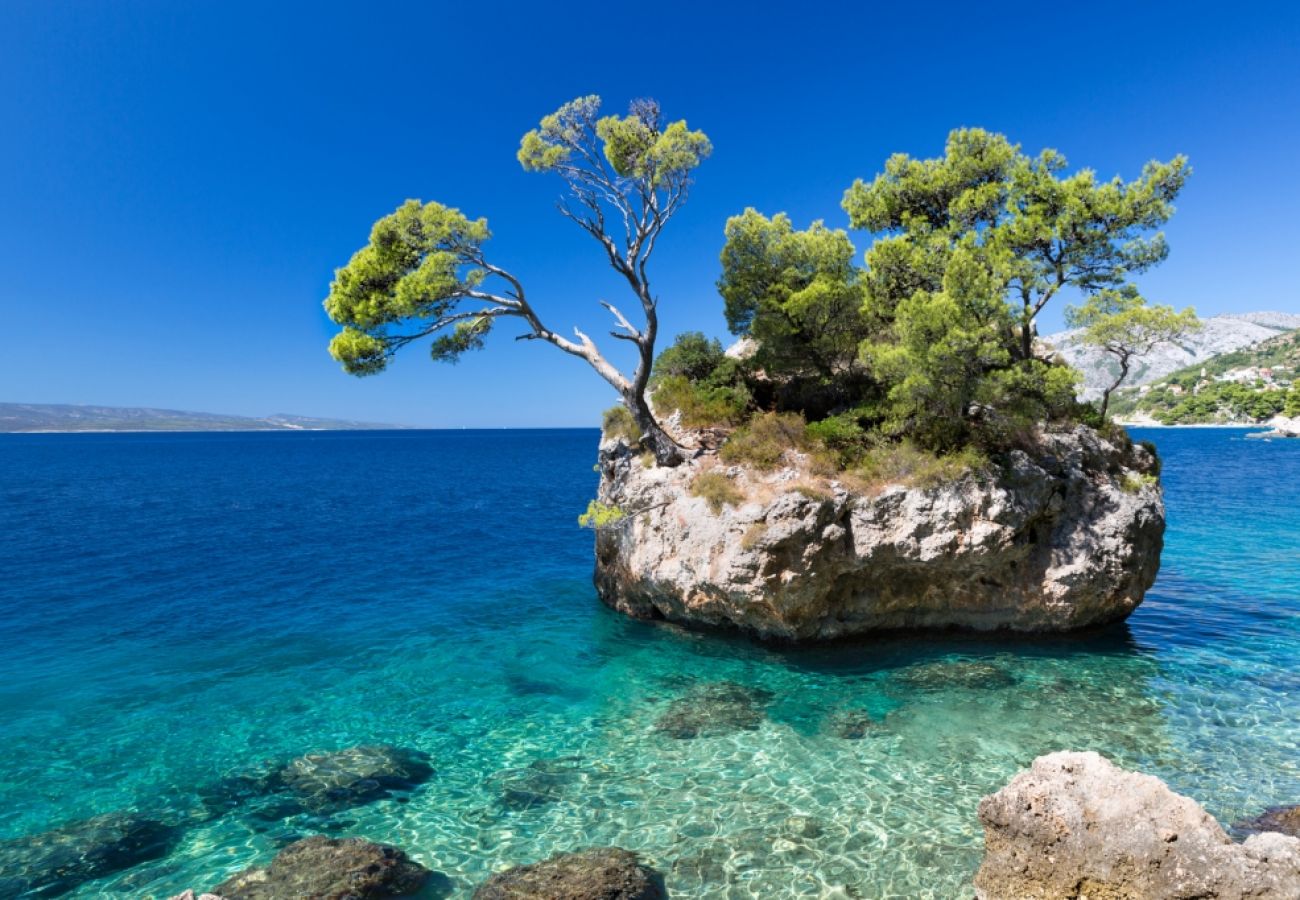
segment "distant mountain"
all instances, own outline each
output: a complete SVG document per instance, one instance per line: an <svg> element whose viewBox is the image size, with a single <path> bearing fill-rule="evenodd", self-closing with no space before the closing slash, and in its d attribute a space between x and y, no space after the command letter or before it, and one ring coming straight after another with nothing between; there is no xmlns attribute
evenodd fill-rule
<svg viewBox="0 0 1300 900"><path fill-rule="evenodd" d="M1111 406L1116 418L1135 424L1229 424L1250 425L1266 422L1279 415L1295 415L1300 401L1296 387L1300 374L1300 330L1277 335L1252 346L1220 354L1169 374L1150 384L1123 388L1114 395Z"/></svg>
<svg viewBox="0 0 1300 900"><path fill-rule="evenodd" d="M0 432L74 431L79 432L146 431L295 431L306 430L374 430L409 427L278 414L260 418L148 408L129 408L52 404L0 403Z"/></svg>
<svg viewBox="0 0 1300 900"><path fill-rule="evenodd" d="M1207 317L1203 319L1205 329L1178 345L1162 345L1137 362L1125 384L1131 386L1152 383L1181 369L1207 360L1219 354L1254 346L1283 332L1300 328L1300 315L1276 312L1255 312L1251 313ZM1078 330L1068 330L1046 336L1042 340L1053 347L1072 365L1084 374L1083 399L1098 399L1104 386L1113 381L1119 369L1108 354L1096 349L1078 345Z"/></svg>

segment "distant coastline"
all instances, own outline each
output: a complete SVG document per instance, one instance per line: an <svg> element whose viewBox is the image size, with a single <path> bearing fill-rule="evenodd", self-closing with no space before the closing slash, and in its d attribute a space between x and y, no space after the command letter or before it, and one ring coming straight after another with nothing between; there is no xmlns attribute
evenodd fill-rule
<svg viewBox="0 0 1300 900"><path fill-rule="evenodd" d="M256 417L164 409L60 404L0 403L0 433L166 433L189 432L268 432L406 430L411 426L277 414Z"/></svg>

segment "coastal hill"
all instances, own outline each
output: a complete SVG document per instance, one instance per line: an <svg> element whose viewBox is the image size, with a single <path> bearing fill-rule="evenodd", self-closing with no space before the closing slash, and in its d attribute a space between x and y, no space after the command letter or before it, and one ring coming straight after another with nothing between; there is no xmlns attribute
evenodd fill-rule
<svg viewBox="0 0 1300 900"><path fill-rule="evenodd" d="M0 403L0 432L109 432L130 431L169 432L192 431L284 431L307 430L379 430L407 428L402 426L277 414L264 417L251 417L149 408L131 408L54 404Z"/></svg>
<svg viewBox="0 0 1300 900"><path fill-rule="evenodd" d="M1204 329L1176 345L1162 345L1137 361L1125 385L1134 386L1153 383L1181 369L1202 363L1217 355L1257 345L1283 332L1300 328L1300 315L1280 312L1253 312L1207 317L1202 320ZM1081 371L1084 376L1082 399L1099 399L1104 387L1112 382L1118 371L1112 357L1098 349L1079 344L1080 331L1067 330L1045 336L1042 340L1056 349L1068 363Z"/></svg>
<svg viewBox="0 0 1300 900"><path fill-rule="evenodd" d="M1132 423L1187 424L1256 424L1280 415L1294 416L1300 413L1300 392L1295 385L1300 378L1300 331L1290 331L1273 337L1253 346L1216 355L1203 362L1181 368L1151 383L1121 389L1113 398L1112 407L1118 417Z"/></svg>

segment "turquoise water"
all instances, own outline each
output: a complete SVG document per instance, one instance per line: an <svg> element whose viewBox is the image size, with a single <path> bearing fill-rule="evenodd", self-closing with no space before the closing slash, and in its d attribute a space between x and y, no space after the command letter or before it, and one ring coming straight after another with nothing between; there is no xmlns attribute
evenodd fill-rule
<svg viewBox="0 0 1300 900"><path fill-rule="evenodd" d="M113 810L138 810L184 828L168 855L78 887L70 896L165 897L187 887L209 887L296 837L321 831L393 842L451 880L433 896L466 897L493 869L578 847L613 843L639 851L665 874L675 897L964 897L981 852L975 804L1042 752L1090 748L1162 777L1227 823L1300 796L1300 618L1300 443L1244 441L1239 430L1147 431L1164 453L1169 529L1160 581L1128 624L1095 636L1031 641L957 636L891 639L792 651L629 621L600 607L590 586L591 536L573 524L594 489L594 431L196 435L0 435L0 841ZM214 818L201 803L213 784L264 762L379 742L428 752L437 774L421 787L340 812L271 817L239 805ZM716 681L752 689L752 728L709 727L693 739L655 728L661 717L717 690Z"/></svg>

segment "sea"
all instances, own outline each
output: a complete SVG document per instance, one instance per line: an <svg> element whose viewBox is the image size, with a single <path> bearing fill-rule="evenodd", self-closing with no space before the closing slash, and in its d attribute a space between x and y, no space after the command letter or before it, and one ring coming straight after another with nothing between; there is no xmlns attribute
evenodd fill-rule
<svg viewBox="0 0 1300 900"><path fill-rule="evenodd" d="M601 606L592 586L593 535L575 523L596 489L596 430L0 435L0 862L37 836L90 817L134 813L168 825L171 837L154 858L59 889L70 897L166 898L187 888L207 889L305 835L359 836L397 846L436 873L426 896L465 898L494 871L578 848L615 845L639 852L678 898L969 898L983 843L976 804L1042 753L1092 749L1196 799L1226 827L1300 795L1300 441L1249 440L1237 429L1134 429L1134 437L1154 440L1163 458L1168 530L1159 580L1127 623L1082 636L898 635L797 649L628 619ZM433 777L338 809L295 808L221 792L305 755L378 744L426 755ZM746 691L760 711L754 721L687 734L662 727L666 717L719 690ZM0 870L0 895L19 896L30 882Z"/></svg>

